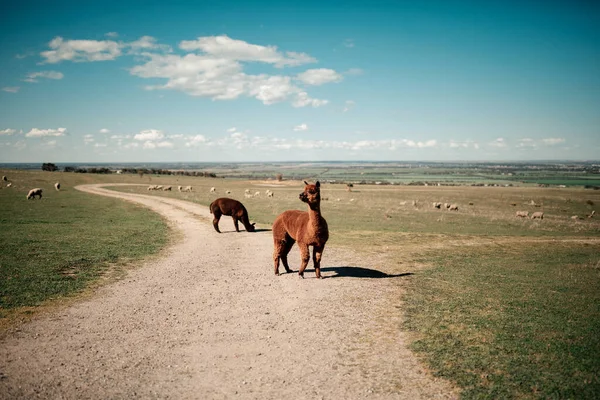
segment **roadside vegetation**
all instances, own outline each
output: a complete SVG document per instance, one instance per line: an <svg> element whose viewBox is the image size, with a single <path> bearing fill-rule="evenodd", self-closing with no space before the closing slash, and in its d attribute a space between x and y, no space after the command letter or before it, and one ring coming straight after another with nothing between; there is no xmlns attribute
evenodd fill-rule
<svg viewBox="0 0 600 400"><path fill-rule="evenodd" d="M435 375L448 379L463 389L463 398L600 398L600 274L600 216L588 217L600 204L600 192L577 187L543 188L529 185L509 187L365 185L323 184L322 189L322 210L331 230L328 246L353 249L362 257L381 257L386 274L413 274L392 280L397 287L397 298L389 299L392 304L403 303L403 307L390 307L385 314L404 313L401 329L410 331L412 347ZM66 189L64 193L51 193L55 175L20 171L28 180L26 188L45 185L45 200L25 202L25 186L16 194L0 190L1 222L11 233L0 232L1 242L11 244L1 257L3 278L19 274L13 271L35 259L26 270L33 271L50 259L51 272L40 287L53 287L62 280L74 286L71 264L75 266L76 276L97 277L116 260L134 259L158 250L166 240L165 228L158 218L134 206ZM145 186L113 187L114 190L177 198L207 205L218 197L230 197L243 202L257 226L268 229L275 217L285 209L306 209L297 197L304 185L299 181L217 179L203 177L151 175L135 176L68 174L59 179L70 187L79 182L141 183ZM544 220L515 217L516 211L544 212ZM433 208L433 202L458 204L458 212ZM173 191L147 191L148 185L171 185ZM14 288L18 291L31 285L24 282L36 274L29 272ZM132 232L141 231L153 232L151 244ZM72 255L51 252L61 246L72 248ZM79 241L86 235L84 225L92 225L90 241ZM193 186L193 192L178 192L177 186ZM304 179L314 181L315 176L307 170ZM2 286L3 308L8 301ZM266 189L274 191L274 197L265 196ZM122 230L124 241L114 238ZM9 276L6 262L14 266ZM327 250L322 261L327 267Z"/></svg>

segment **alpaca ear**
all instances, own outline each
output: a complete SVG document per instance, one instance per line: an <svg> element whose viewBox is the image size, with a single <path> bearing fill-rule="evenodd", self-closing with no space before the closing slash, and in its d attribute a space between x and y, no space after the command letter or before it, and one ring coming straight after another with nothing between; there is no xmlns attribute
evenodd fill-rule
<svg viewBox="0 0 600 400"><path fill-rule="evenodd" d="M305 181L304 181L305 185L310 185Z"/></svg>
<svg viewBox="0 0 600 400"><path fill-rule="evenodd" d="M318 180L315 185L316 185L317 189L318 188L320 187L320 183Z"/></svg>

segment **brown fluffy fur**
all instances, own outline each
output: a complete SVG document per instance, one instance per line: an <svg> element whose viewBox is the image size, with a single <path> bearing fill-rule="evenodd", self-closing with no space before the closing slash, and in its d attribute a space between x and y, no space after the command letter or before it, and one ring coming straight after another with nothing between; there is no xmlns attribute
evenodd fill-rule
<svg viewBox="0 0 600 400"><path fill-rule="evenodd" d="M300 277L304 277L304 271L310 258L309 246L313 246L313 261L317 278L321 278L320 265L322 254L329 235L327 224L320 211L320 184L317 180L315 184L306 184L303 192L299 196L300 200L308 204L308 211L292 210L285 211L276 218L273 224L272 230L274 242L274 273L279 276L279 265L280 259L287 273L292 272L288 266L287 255L296 241L301 251L301 265L298 273Z"/></svg>
<svg viewBox="0 0 600 400"><path fill-rule="evenodd" d="M220 233L218 225L220 219L222 215L232 216L236 231L239 232L238 222L241 221L247 232L254 232L255 228L254 224L250 224L247 210L242 203L236 200L228 198L218 198L210 204L209 208L211 213L214 214L213 225L216 231Z"/></svg>

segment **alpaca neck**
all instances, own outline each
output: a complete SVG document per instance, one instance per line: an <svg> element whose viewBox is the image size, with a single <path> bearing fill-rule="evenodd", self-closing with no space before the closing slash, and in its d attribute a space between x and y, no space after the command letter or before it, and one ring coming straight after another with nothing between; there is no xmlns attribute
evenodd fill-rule
<svg viewBox="0 0 600 400"><path fill-rule="evenodd" d="M308 212L309 216L309 220L310 224L316 227L318 227L322 218L321 215L320 207L320 203L315 203L317 204L309 204L309 208Z"/></svg>

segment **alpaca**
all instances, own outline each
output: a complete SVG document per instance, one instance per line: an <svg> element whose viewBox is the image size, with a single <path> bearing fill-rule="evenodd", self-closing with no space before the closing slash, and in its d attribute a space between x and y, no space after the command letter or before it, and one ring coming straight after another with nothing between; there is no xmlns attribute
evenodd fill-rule
<svg viewBox="0 0 600 400"><path fill-rule="evenodd" d="M223 215L231 216L233 219L236 232L239 232L238 222L241 221L247 232L255 232L255 223L250 224L247 211L243 204L236 200L228 198L218 198L210 204L209 208L211 213L214 214L213 225L216 231L221 233L218 226L220 218Z"/></svg>
<svg viewBox="0 0 600 400"><path fill-rule="evenodd" d="M301 264L298 274L302 279L310 257L309 246L313 246L313 261L317 278L322 278L320 271L320 264L323 251L329 236L327 221L322 217L320 209L320 184L318 180L315 184L305 183L304 191L299 195L299 199L308 204L308 211L292 210L285 211L276 218L272 228L274 243L274 273L279 276L279 265L280 259L287 273L292 272L288 266L287 256L294 243L298 242L301 254Z"/></svg>

